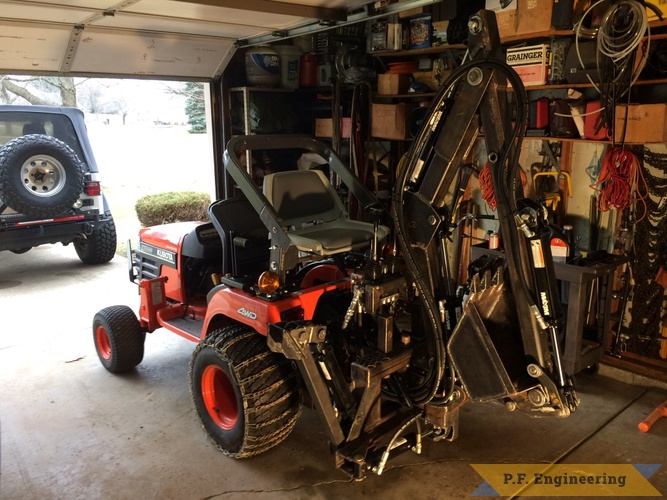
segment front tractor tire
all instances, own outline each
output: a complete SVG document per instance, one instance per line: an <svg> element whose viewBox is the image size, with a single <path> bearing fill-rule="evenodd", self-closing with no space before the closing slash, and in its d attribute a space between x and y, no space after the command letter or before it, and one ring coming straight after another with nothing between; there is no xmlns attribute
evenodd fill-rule
<svg viewBox="0 0 667 500"><path fill-rule="evenodd" d="M126 372L137 366L143 360L144 350L145 333L141 328L139 321L132 309L126 306L111 306L100 310L93 318L93 337L97 353L101 363L109 372L116 373Z"/></svg>
<svg viewBox="0 0 667 500"><path fill-rule="evenodd" d="M301 408L298 377L291 363L282 356L272 352L267 347L266 338L246 326L233 325L216 331L200 342L193 354L190 366L191 390L195 408L204 429L216 445L224 454L234 458L247 458L268 450L283 441L289 434L297 421Z"/></svg>

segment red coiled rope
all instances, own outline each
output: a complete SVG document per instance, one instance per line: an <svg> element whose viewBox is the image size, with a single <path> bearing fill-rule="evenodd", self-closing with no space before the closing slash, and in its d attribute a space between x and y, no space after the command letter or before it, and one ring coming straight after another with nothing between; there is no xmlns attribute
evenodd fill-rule
<svg viewBox="0 0 667 500"><path fill-rule="evenodd" d="M497 207L497 204L494 193L490 167L488 161L479 173L479 183L482 193L482 197L492 211L496 211ZM520 170L520 174L522 185L524 192L527 185L527 179L525 174L521 168Z"/></svg>
<svg viewBox="0 0 667 500"><path fill-rule="evenodd" d="M604 159L602 167L596 183L590 187L598 192L597 202L599 210L603 212L613 209L622 210L634 204L637 200L641 201L644 207L643 216L636 221L641 221L646 214L646 205L645 198L648 188L638 158L630 151L618 146L608 149Z"/></svg>
<svg viewBox="0 0 667 500"><path fill-rule="evenodd" d="M480 187L482 191L482 197L488 205L491 210L496 211L497 205L493 188L490 168L488 162L487 162L482 169L479 174L479 181Z"/></svg>

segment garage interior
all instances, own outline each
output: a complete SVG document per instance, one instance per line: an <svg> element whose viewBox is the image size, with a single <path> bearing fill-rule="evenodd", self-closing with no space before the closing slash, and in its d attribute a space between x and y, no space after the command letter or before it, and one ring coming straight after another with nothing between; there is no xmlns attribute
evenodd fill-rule
<svg viewBox="0 0 667 500"><path fill-rule="evenodd" d="M357 481L335 468L326 432L315 410L304 409L292 433L278 447L243 461L223 456L201 430L189 392L188 369L194 344L162 329L147 336L142 364L125 374L113 375L100 366L91 337L91 320L97 311L114 303L137 309L137 292L127 279L127 265L121 255L90 273L58 248L39 247L26 255L0 254L0 292L3 314L0 342L0 498L128 498L143 494L163 498L329 498L341 496L402 498L418 491L429 499L497 495L470 464L569 464L657 464L644 470L649 483L660 493L667 492L667 471L661 466L667 442L667 418L657 418L647 433L637 427L667 400L667 353L664 192L667 127L664 57L667 23L649 7L628 66L638 77L618 77L598 65L588 31L604 24L606 12L622 2L557 2L549 4L518 0L509 3L486 0L486 8L494 8L503 52L521 61L527 47L543 57L532 70L520 69L531 105L520 160L530 195L549 208L549 221L568 231L551 243L566 329L562 342L564 369L573 375L580 404L568 418L527 418L491 402L475 402L461 406L459 437L451 442L424 441L422 454L406 453L391 459L382 473ZM304 134L317 137L337 151L370 190L387 202L403 157L409 152L419 108L428 108L439 87L467 55L466 39L454 28L469 17L463 2L409 0L404 2L314 1L294 3L255 0L243 8L228 0L28 0L0 0L0 73L188 80L210 82L210 108L217 193L221 197L234 195L236 182L224 173L223 161L226 142L238 134ZM467 153L474 172L458 212L457 283L467 282L469 261L494 251L497 226L481 174L487 152L482 144ZM630 188L622 199L604 181L605 158L615 146L637 157L636 177L620 181ZM300 68L291 72L251 75L250 53L298 62ZM248 177L259 184L263 176L280 168L274 158L245 156ZM600 109L614 109L600 126Z"/></svg>

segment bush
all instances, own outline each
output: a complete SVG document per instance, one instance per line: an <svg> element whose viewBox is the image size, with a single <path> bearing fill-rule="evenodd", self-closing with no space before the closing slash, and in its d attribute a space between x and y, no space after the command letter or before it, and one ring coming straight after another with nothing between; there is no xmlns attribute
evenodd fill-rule
<svg viewBox="0 0 667 500"><path fill-rule="evenodd" d="M205 193L191 192L168 192L152 195L148 195L143 197L138 200L135 206L135 210L140 223L145 227L153 226L168 223L190 221L209 221L207 209L211 201L209 195Z"/></svg>

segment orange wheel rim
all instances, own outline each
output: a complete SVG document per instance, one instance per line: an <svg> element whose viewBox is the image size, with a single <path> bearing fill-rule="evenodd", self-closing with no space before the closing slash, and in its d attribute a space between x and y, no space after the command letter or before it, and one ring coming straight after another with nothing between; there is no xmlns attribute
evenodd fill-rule
<svg viewBox="0 0 667 500"><path fill-rule="evenodd" d="M225 430L231 430L236 424L238 420L238 403L232 382L227 375L220 367L213 365L208 365L203 372L201 382L201 391L204 405L209 415L215 424Z"/></svg>
<svg viewBox="0 0 667 500"><path fill-rule="evenodd" d="M95 339L98 350L100 356L106 360L109 360L111 357L111 346L108 334L105 328L101 325L96 328L95 335Z"/></svg>

